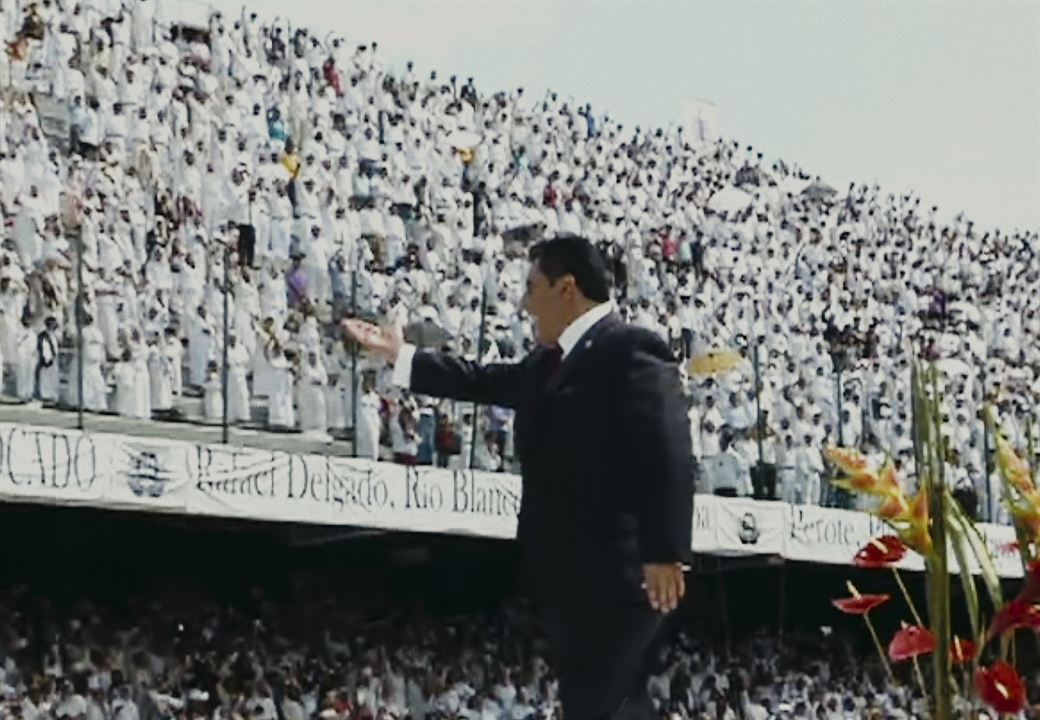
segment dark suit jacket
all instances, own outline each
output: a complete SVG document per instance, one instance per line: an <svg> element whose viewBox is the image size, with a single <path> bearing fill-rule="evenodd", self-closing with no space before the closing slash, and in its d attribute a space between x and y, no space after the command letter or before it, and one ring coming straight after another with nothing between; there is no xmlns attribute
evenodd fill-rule
<svg viewBox="0 0 1040 720"><path fill-rule="evenodd" d="M515 409L515 445L522 467L523 490L518 534L548 635L557 657L565 715L576 720L609 714L646 679L644 659L661 622L641 588L643 563L687 561L690 555L693 500L693 462L688 420L677 367L665 341L651 332L624 324L614 314L598 322L583 336L554 374L547 350L538 349L516 364L481 365L443 355L418 352L413 360L411 389L419 393Z"/></svg>

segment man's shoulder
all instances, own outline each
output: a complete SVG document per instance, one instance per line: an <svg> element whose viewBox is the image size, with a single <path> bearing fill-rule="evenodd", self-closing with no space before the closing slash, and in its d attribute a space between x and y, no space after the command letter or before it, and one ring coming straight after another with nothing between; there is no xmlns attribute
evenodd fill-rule
<svg viewBox="0 0 1040 720"><path fill-rule="evenodd" d="M604 326L602 334L604 347L617 352L626 353L641 351L660 356L664 359L675 360L666 341L657 332L617 319Z"/></svg>

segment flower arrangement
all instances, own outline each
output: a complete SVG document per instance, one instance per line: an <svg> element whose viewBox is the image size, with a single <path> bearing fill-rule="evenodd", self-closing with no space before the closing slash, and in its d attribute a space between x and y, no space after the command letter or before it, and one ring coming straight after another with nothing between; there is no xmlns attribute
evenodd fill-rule
<svg viewBox="0 0 1040 720"><path fill-rule="evenodd" d="M912 662L915 678L935 720L954 718L953 697L957 696L974 707L981 702L999 713L1019 713L1027 704L1025 686L1011 659L1015 631L1025 628L1040 630L1040 496L1034 473L997 428L992 413L987 411L987 421L995 439L995 459L1004 485L1003 498L1013 518L1026 579L1017 597L1005 603L993 560L978 528L964 513L945 484L945 450L940 431L941 419L938 374L935 369L914 367L912 373L914 453L917 482L916 494L907 494L891 459L876 469L856 450L832 446L825 454L840 474L834 484L877 500L871 512L886 523L893 533L873 539L852 558L857 567L892 570L914 623L903 622L884 650L868 613L889 599L887 595L862 594L849 583L851 597L833 601L840 611L864 617L889 679L893 676L890 663ZM928 600L927 625L914 604L896 565L911 551L924 558ZM967 639L952 634L950 620L950 552L954 553L972 633ZM971 572L974 565L979 571L996 615L984 626L978 590ZM931 655L931 683L926 683L918 658ZM954 668L960 669L959 683L954 677ZM984 666L983 657L992 659Z"/></svg>

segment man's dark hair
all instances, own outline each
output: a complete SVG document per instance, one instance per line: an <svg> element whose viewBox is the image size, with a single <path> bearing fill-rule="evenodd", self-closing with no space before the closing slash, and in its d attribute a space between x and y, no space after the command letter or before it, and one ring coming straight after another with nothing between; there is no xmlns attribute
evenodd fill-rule
<svg viewBox="0 0 1040 720"><path fill-rule="evenodd" d="M529 249L529 259L533 262L537 262L540 270L549 280L552 285L565 275L573 275L577 287L586 298L595 302L608 302L611 282L606 263L600 251L588 239L575 235L562 235L536 243Z"/></svg>

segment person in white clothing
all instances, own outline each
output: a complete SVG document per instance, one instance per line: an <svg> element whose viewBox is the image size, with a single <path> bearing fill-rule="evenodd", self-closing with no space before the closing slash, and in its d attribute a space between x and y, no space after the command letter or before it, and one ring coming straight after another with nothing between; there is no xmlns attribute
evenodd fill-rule
<svg viewBox="0 0 1040 720"><path fill-rule="evenodd" d="M205 421L213 422L223 422L223 410L222 381L219 368L216 361L210 361L207 366L206 377L202 385L203 391L203 409Z"/></svg>
<svg viewBox="0 0 1040 720"><path fill-rule="evenodd" d="M780 499L784 502L793 504L797 502L799 493L797 485L798 476L796 467L797 455L793 436L786 434L778 445L777 452L777 468Z"/></svg>
<svg viewBox="0 0 1040 720"><path fill-rule="evenodd" d="M381 421L380 413L381 403L379 396L375 391L375 384L373 378L366 376L363 382L362 391L359 396L358 419L358 427L356 431L357 456L363 458L374 460L379 460L380 435Z"/></svg>
<svg viewBox="0 0 1040 720"><path fill-rule="evenodd" d="M148 345L148 366L150 382L150 400L153 411L165 412L173 409L173 392L172 373L169 360L165 357L163 352L164 346L154 341Z"/></svg>
<svg viewBox="0 0 1040 720"><path fill-rule="evenodd" d="M135 384L134 417L141 419L151 419L151 398L150 377L147 362L147 354L140 341L136 328L133 333L131 352L135 371Z"/></svg>
<svg viewBox="0 0 1040 720"><path fill-rule="evenodd" d="M450 457L448 467L453 470L460 470L469 469L473 444L473 417L472 412L466 411L463 414L458 433L460 440L459 453Z"/></svg>
<svg viewBox="0 0 1040 720"><path fill-rule="evenodd" d="M136 392L136 369L131 352L128 348L123 354L120 361L115 364L113 372L115 385L115 394L114 403L116 412L123 417L130 418L136 417L137 411Z"/></svg>
<svg viewBox="0 0 1040 720"><path fill-rule="evenodd" d="M805 434L802 443L795 452L795 458L796 486L801 504L814 505L820 504L822 494L821 480L824 469L822 456L815 441L811 435Z"/></svg>
<svg viewBox="0 0 1040 720"><path fill-rule="evenodd" d="M326 388L329 427L334 430L344 430L353 427L352 367L351 359L341 343L337 343L331 351L325 354L328 359L329 375L329 382Z"/></svg>
<svg viewBox="0 0 1040 720"><path fill-rule="evenodd" d="M696 461L700 462L704 456L701 438L701 415L696 403L691 403L687 415L690 427L690 432L691 444L693 455Z"/></svg>
<svg viewBox="0 0 1040 720"><path fill-rule="evenodd" d="M478 443L474 460L475 469L490 472L498 472L501 468L502 460L496 436L494 432L488 431L483 436Z"/></svg>
<svg viewBox="0 0 1040 720"><path fill-rule="evenodd" d="M228 341L228 419L230 423L247 422L251 419L251 401L247 378L249 355L243 344L239 342L237 336L233 333L229 333Z"/></svg>
<svg viewBox="0 0 1040 720"><path fill-rule="evenodd" d="M328 438L328 422L325 387L328 380L326 371L317 352L312 350L307 353L306 361L301 366L298 379L299 421L301 430L320 438Z"/></svg>
<svg viewBox="0 0 1040 720"><path fill-rule="evenodd" d="M15 394L18 399L24 402L32 401L35 388L35 378L37 338L31 327L30 319L27 315L22 320L17 337L16 354L14 359L15 373Z"/></svg>
<svg viewBox="0 0 1040 720"><path fill-rule="evenodd" d="M328 243L321 235L321 228L314 224L310 229L310 238L304 243L305 255L303 266L307 274L308 280L307 284L308 296L319 312L323 311L324 307L331 299Z"/></svg>
<svg viewBox="0 0 1040 720"><path fill-rule="evenodd" d="M167 364L167 368L170 375L170 389L173 396L179 398L183 389L183 371L182 367L184 350L181 340L177 335L175 328L169 327L165 329L162 353Z"/></svg>
<svg viewBox="0 0 1040 720"><path fill-rule="evenodd" d="M285 428L295 428L295 415L293 403L293 366L291 350L283 353L274 356L271 361L271 387L269 395L268 412L268 425L272 427Z"/></svg>
<svg viewBox="0 0 1040 720"><path fill-rule="evenodd" d="M58 400L59 386L59 366L57 330L58 326L56 318L48 315L45 322L45 329L38 335L36 351L36 376L37 396L46 403L52 403ZM2 387L2 378L0 378L0 387Z"/></svg>
<svg viewBox="0 0 1040 720"><path fill-rule="evenodd" d="M292 234L293 212L284 182L277 182L269 199L270 221L268 235L268 243L266 254L274 264L273 266L283 270L288 268Z"/></svg>
<svg viewBox="0 0 1040 720"><path fill-rule="evenodd" d="M210 362L215 359L216 340L214 327L205 306L200 305L191 319L189 330L189 383L197 387L202 386L207 379L207 369Z"/></svg>
<svg viewBox="0 0 1040 720"><path fill-rule="evenodd" d="M252 393L259 398L267 398L273 390L274 376L272 363L275 357L282 354L282 334L272 317L266 317L256 330L256 338L255 345L257 349L252 358L253 374Z"/></svg>
<svg viewBox="0 0 1040 720"><path fill-rule="evenodd" d="M92 318L88 316L84 321L82 337L83 347L83 405L86 410L98 412L105 412L108 408L108 388L102 372L102 364L106 358L104 337ZM72 394L78 394L78 389L73 385Z"/></svg>

